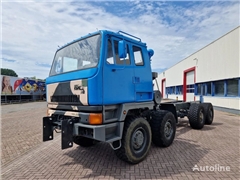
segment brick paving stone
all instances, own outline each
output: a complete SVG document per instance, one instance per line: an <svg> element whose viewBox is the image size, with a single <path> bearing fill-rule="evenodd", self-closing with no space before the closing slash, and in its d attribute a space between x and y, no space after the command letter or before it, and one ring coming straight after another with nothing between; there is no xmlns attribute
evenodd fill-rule
<svg viewBox="0 0 240 180"><path fill-rule="evenodd" d="M152 145L147 158L142 162L136 165L130 165L118 159L109 145L105 143L98 143L93 147L87 148L83 148L76 145L71 149L61 150L60 144L61 138L58 134L54 134L54 140L42 143L42 117L46 115L46 102L34 102L36 103L18 104L2 106L2 117L1 132L2 138L1 147L2 179L65 179L127 179L184 179L240 179L239 168L240 163L239 144L239 132L240 116L218 111L215 111L215 117L212 125L207 125L201 130L194 130L190 127L186 118L180 120L178 125L174 142L169 148L159 148ZM195 165L199 166L214 166L217 165L231 167L229 172L206 171L202 172L191 170Z"/></svg>

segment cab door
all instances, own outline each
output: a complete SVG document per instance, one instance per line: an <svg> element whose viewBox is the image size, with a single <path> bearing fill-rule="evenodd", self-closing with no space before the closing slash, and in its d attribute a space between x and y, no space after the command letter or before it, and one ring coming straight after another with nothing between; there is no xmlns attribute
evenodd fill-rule
<svg viewBox="0 0 240 180"><path fill-rule="evenodd" d="M149 56L146 48L136 44L132 44L131 49L131 55L133 60L134 72L134 78L135 94L136 102L147 101L152 101L153 99L153 88L152 73Z"/></svg>
<svg viewBox="0 0 240 180"><path fill-rule="evenodd" d="M107 39L106 44L106 59L104 63L103 64L103 103L104 105L109 104L117 104L130 102L134 102L135 100L135 88L133 80L134 76L134 67L131 61L129 53L129 45L127 42L127 57L123 59L120 59L118 53L118 42L121 40L117 38L112 36Z"/></svg>

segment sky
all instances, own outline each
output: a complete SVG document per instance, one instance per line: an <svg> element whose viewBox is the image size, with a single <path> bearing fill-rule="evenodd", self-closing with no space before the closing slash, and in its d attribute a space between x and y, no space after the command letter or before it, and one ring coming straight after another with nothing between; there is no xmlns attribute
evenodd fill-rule
<svg viewBox="0 0 240 180"><path fill-rule="evenodd" d="M155 53L152 59L152 67L153 71L161 72L172 66L240 25L239 16L240 5L238 0L226 1L128 1L70 1L66 0L56 1L8 1L4 0L1 4L1 44L0 48L1 52L1 68L13 69L20 77L31 77L35 76L40 79L44 79L48 77L54 55L58 47L87 34L99 30L104 29L116 32L120 30L141 38L143 42L147 43L148 48L153 49Z"/></svg>

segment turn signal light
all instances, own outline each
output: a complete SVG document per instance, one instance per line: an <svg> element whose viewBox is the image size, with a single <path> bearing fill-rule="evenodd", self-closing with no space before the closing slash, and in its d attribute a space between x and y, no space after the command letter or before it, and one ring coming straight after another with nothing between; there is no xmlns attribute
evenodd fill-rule
<svg viewBox="0 0 240 180"><path fill-rule="evenodd" d="M102 114L92 113L89 115L89 124L94 125L102 124Z"/></svg>

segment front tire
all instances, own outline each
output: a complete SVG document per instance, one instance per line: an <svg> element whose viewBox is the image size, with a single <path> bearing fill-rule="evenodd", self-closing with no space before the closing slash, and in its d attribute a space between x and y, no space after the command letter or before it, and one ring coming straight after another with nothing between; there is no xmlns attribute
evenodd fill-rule
<svg viewBox="0 0 240 180"><path fill-rule="evenodd" d="M151 138L152 140L151 132L151 128L148 122L148 121L141 117L127 117L123 133L121 142L121 146L119 149L115 150L117 157L124 161L125 161L132 164L136 164L140 162L145 159L147 155L151 145Z"/></svg>
<svg viewBox="0 0 240 180"><path fill-rule="evenodd" d="M171 145L175 137L176 127L176 120L174 116L171 112L164 110L156 110L158 111L153 111L152 114L150 123L152 132L152 140L155 145L161 147L167 147Z"/></svg>

